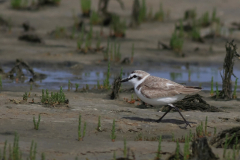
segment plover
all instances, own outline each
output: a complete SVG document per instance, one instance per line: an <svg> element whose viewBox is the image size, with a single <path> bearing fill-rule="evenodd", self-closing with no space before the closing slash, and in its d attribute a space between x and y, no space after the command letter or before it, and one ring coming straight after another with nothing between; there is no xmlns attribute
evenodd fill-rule
<svg viewBox="0 0 240 160"><path fill-rule="evenodd" d="M190 123L185 119L177 107L173 105L173 103L181 100L187 95L196 93L202 90L201 89L200 87L191 87L182 85L166 79L153 76L146 72L141 70L135 70L130 74L128 78L122 79L121 82L131 82L134 86L134 88L135 92L140 99L144 102L148 104L155 105L166 105L170 106L169 108L160 119L157 120L157 122L160 122L167 113L173 108L178 111L181 116L185 122L186 124L185 129L188 125L191 127Z"/></svg>

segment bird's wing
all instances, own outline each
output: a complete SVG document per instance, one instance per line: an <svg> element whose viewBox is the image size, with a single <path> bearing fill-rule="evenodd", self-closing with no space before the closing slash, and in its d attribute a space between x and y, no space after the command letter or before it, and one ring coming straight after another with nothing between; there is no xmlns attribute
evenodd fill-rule
<svg viewBox="0 0 240 160"><path fill-rule="evenodd" d="M154 98L167 97L171 97L180 94L191 94L200 91L200 89L197 89L193 87L186 87L184 86L169 80L162 78L150 76L139 86L139 90L141 86L141 93L146 97L151 99Z"/></svg>

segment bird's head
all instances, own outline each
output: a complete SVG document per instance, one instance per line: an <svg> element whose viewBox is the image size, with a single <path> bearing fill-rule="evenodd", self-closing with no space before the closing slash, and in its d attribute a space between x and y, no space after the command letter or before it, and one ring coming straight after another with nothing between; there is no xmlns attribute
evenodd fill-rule
<svg viewBox="0 0 240 160"><path fill-rule="evenodd" d="M135 87L135 85L139 85L143 80L145 77L150 75L150 74L144 71L138 70L133 71L127 78L121 80L121 82L131 82Z"/></svg>

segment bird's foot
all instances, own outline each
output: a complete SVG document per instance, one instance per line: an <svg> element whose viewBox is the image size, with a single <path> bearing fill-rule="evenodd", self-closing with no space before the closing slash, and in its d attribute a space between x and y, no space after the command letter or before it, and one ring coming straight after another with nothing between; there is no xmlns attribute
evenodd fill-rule
<svg viewBox="0 0 240 160"><path fill-rule="evenodd" d="M186 130L187 126L189 126L191 127L190 123L187 121L186 122L186 126L184 127Z"/></svg>

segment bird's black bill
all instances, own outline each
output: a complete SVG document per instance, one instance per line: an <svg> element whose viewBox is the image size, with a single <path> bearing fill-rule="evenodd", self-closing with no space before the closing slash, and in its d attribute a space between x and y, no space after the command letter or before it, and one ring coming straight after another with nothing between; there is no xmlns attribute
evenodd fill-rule
<svg viewBox="0 0 240 160"><path fill-rule="evenodd" d="M124 78L126 79L122 79L121 82L126 82L130 80L130 78Z"/></svg>

